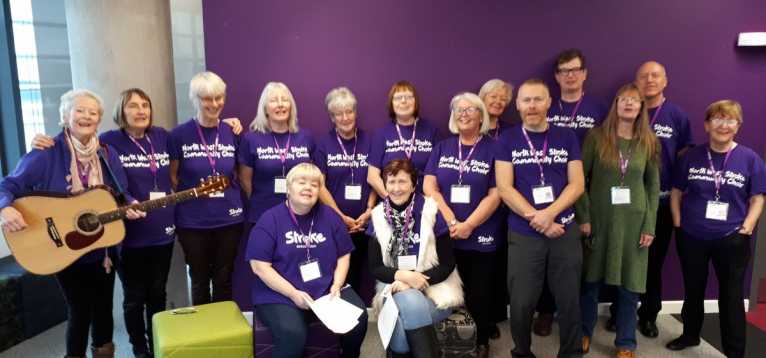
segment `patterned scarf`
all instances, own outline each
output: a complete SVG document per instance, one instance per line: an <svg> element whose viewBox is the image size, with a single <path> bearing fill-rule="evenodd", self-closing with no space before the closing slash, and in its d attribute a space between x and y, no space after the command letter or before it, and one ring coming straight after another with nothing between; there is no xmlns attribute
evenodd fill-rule
<svg viewBox="0 0 766 358"><path fill-rule="evenodd" d="M385 199L385 208L386 220L392 230L392 234L389 242L387 251L391 261L398 266L398 256L408 255L408 249L409 243L413 241L414 233L414 223L413 212L415 199L414 201L414 193L409 199L409 203L396 207L392 207L389 197Z"/></svg>
<svg viewBox="0 0 766 358"><path fill-rule="evenodd" d="M103 176L97 153L100 146L97 136L94 135L87 143L83 144L78 139L71 135L69 130L65 128L65 138L71 153L70 170L70 174L69 178L71 183L70 192L73 193L79 192L91 186L103 184ZM87 178L87 182L83 184L83 178Z"/></svg>

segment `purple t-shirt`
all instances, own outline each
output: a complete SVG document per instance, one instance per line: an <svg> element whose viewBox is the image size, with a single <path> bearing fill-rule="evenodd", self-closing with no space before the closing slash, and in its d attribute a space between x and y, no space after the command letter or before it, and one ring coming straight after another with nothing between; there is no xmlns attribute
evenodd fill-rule
<svg viewBox="0 0 766 358"><path fill-rule="evenodd" d="M501 138L502 134L508 130L513 127L513 125L509 123L502 121L498 119L497 123L497 127L494 129L490 129L486 134L486 136L494 141L498 141Z"/></svg>
<svg viewBox="0 0 766 358"><path fill-rule="evenodd" d="M407 159L406 151L413 145L410 140L415 129L415 141L411 157L411 159L418 171L417 193L422 193L422 182L423 174L431 152L438 139L437 130L426 120L421 118L417 120L416 125L406 126L399 126L404 143L400 143L400 139L397 129L396 123L390 122L377 132L373 139L370 155L369 164L381 170L382 171L386 164L392 160L397 159Z"/></svg>
<svg viewBox="0 0 766 358"><path fill-rule="evenodd" d="M660 197L663 201L667 202L672 184L672 179L678 152L684 148L693 145L690 127L687 114L678 106L666 100L660 107L660 111L653 124L650 124L661 144L661 156L662 164L660 170L660 187L661 193ZM657 111L657 107L648 110L650 122Z"/></svg>
<svg viewBox="0 0 766 358"><path fill-rule="evenodd" d="M207 151L198 133L198 125L196 120L192 119L179 125L171 131L168 148L170 159L179 161L177 190L180 191L195 187L203 180L217 173L231 178L231 184L224 192L224 197L203 197L176 204L176 226L183 228L214 228L243 222L243 208L239 183L234 180L237 166L236 155L239 144L239 137L234 134L230 126L220 123L218 127L209 128L201 127L202 134L207 145ZM211 165L208 153L212 156L215 163L215 171ZM214 146L218 137L218 147Z"/></svg>
<svg viewBox="0 0 766 358"><path fill-rule="evenodd" d="M348 140L341 138L346 155L338 142L335 129L331 129L327 134L318 141L316 150L313 157L316 164L325 175L327 188L332 195L339 208L344 214L356 219L367 210L367 203L371 188L366 180L371 142L369 137L365 131L358 128L356 138ZM348 184L361 185L361 195L359 200L345 200L345 189Z"/></svg>
<svg viewBox="0 0 766 358"><path fill-rule="evenodd" d="M608 108L603 102L589 95L583 95L581 103L578 108L577 102L567 102L561 99L553 100L547 116L548 122L555 126L574 129L576 135L581 146L589 130L601 124L608 114ZM572 120L573 111L575 119ZM576 106L578 110L574 113Z"/></svg>
<svg viewBox="0 0 766 358"><path fill-rule="evenodd" d="M150 199L150 192L156 191L168 194L172 193L169 174L168 132L164 128L158 127L151 127L146 133L144 137L136 140L135 144L124 130L113 130L103 133L100 137L100 141L109 145L114 149L120 160L127 176L129 192L137 200L142 202ZM123 245L127 247L143 247L167 244L174 240L175 222L175 206L172 205L147 212L147 216L141 219L125 221L126 233ZM150 169L150 157L153 157L157 170L155 175Z"/></svg>
<svg viewBox="0 0 766 358"><path fill-rule="evenodd" d="M318 203L307 215L295 215L300 229L293 223L287 204L283 202L264 212L251 231L246 251L246 259L271 262L273 269L297 289L305 292L315 299L327 294L332 284L338 258L350 253L354 248L346 227L338 215L331 208ZM283 304L295 306L291 299L271 289L261 279L255 278L251 291L253 304ZM307 261L307 250L309 250L311 260L318 260L321 276L308 282L303 281L299 267ZM306 245L304 235L310 235L310 244Z"/></svg>
<svg viewBox="0 0 766 358"><path fill-rule="evenodd" d="M754 195L766 193L766 171L763 160L752 150L740 144L732 150L724 168L722 167L726 154L710 151L714 167L717 172L723 170L723 181L719 192L721 201L729 204L727 219L724 221L706 218L707 201L715 200L715 192L714 175L710 168L707 153L709 147L707 143L690 149L679 161L675 169L673 187L684 192L681 207L681 226L684 232L694 238L706 240L723 238L738 229L745 219L749 205L749 199Z"/></svg>
<svg viewBox="0 0 766 358"><path fill-rule="evenodd" d="M554 199L559 196L568 183L568 163L572 161L581 160L580 145L574 131L565 128L550 126L547 131L540 133L527 131L536 152L541 153L543 149L545 138L548 137L548 149L543 161L543 171L545 178L545 185L552 185ZM539 210L548 207L551 203L534 205L533 194L533 187L541 185L539 166L522 132L522 125L519 124L503 135L497 147L496 160L510 162L513 166L513 185L525 198L532 205ZM508 217L509 229L519 234L532 237L546 238L545 236L535 231L529 224L528 220L511 211ZM554 220L558 223L567 226L574 222L574 209L570 207L560 213Z"/></svg>
<svg viewBox="0 0 766 358"><path fill-rule="evenodd" d="M438 143L432 153L426 169L425 175L434 175L437 180L439 190L458 221L464 221L472 214L479 204L487 195L490 189L495 187L494 163L495 157L495 142L489 138L485 136L477 144L470 146L462 145L462 155L463 161L467 161L464 167L461 185L470 185L470 198L469 203L452 203L451 194L452 185L459 185L459 169L458 136L453 136ZM495 251L499 224L496 217L491 216L488 220L474 230L469 238L464 240L454 240L453 244L455 249L485 252ZM471 158L467 157L473 148Z"/></svg>
<svg viewBox="0 0 766 358"><path fill-rule="evenodd" d="M408 245L408 254L417 256L419 252L421 225L421 217L425 200L424 196L416 193L414 198L415 202L412 213L414 221L413 226L414 235ZM437 211L436 216L436 220L434 224L434 235L437 237L448 234L449 230L448 226L440 214ZM374 225L372 220L370 220L366 232L367 235L371 237L376 237ZM379 205L385 205L382 201ZM405 215L403 211L401 215Z"/></svg>
<svg viewBox="0 0 766 358"><path fill-rule="evenodd" d="M238 154L239 163L247 166L253 169L252 182L252 193L249 201L248 212L248 222L256 223L263 212L285 200L287 195L275 193L275 177L283 177L296 165L303 162L311 162L311 155L314 150L314 143L310 133L302 129L295 133L271 133L249 132L244 135ZM281 161L280 153L287 145L288 137L290 141L289 148L285 160L284 167Z"/></svg>

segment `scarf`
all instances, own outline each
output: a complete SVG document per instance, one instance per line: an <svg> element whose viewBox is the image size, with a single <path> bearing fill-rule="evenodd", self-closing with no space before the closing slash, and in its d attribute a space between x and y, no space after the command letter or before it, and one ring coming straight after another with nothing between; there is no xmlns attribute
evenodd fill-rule
<svg viewBox="0 0 766 358"><path fill-rule="evenodd" d="M70 180L71 184L70 191L72 193L80 192L89 187L97 185L103 184L103 176L97 153L100 146L97 136L94 135L87 143L81 143L78 139L71 135L69 130L65 128L65 138L71 153L70 170Z"/></svg>
<svg viewBox="0 0 766 358"><path fill-rule="evenodd" d="M388 244L387 252L393 263L398 263L398 256L407 255L409 243L413 241L414 233L414 223L413 212L415 199L414 201L414 193L406 202L400 205L392 204L387 197L385 201L385 207L386 221L392 230L392 234Z"/></svg>

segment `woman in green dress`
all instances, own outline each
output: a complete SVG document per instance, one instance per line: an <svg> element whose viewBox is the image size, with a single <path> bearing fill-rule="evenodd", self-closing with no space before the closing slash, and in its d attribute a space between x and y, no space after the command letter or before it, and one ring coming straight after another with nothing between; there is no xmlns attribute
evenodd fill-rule
<svg viewBox="0 0 766 358"><path fill-rule="evenodd" d="M638 89L633 83L620 88L604 123L590 133L583 146L582 156L585 175L588 181L587 189L576 205L577 220L584 234L591 237L587 240L583 267L585 276L582 291L581 305L583 330L583 350L587 352L597 319L597 307L600 287L604 284L617 286L617 330L615 345L618 349L617 357L633 357L637 346L635 332L637 322L635 313L639 294L645 291L648 251L654 237L656 215L659 191L659 160L660 144L650 129L647 109Z"/></svg>

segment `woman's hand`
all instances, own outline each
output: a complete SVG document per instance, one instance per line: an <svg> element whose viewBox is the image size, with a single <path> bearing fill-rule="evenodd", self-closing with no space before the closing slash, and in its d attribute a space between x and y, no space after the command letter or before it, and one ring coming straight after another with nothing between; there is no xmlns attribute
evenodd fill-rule
<svg viewBox="0 0 766 358"><path fill-rule="evenodd" d="M222 120L225 123L231 127L232 127L232 131L235 135L239 135L242 132L243 128L239 119L237 118L227 118Z"/></svg>
<svg viewBox="0 0 766 358"><path fill-rule="evenodd" d="M54 146L55 144L53 137L48 136L44 134L36 134L31 143L33 149L43 150Z"/></svg>
<svg viewBox="0 0 766 358"><path fill-rule="evenodd" d="M645 234L641 234L639 243L639 247L642 248L646 248L650 246L652 244L654 237L653 235Z"/></svg>
<svg viewBox="0 0 766 358"><path fill-rule="evenodd" d="M539 233L543 233L553 224L555 217L547 210L543 209L534 211L525 215L525 218L530 221L529 225Z"/></svg>
<svg viewBox="0 0 766 358"><path fill-rule="evenodd" d="M752 235L753 231L753 228L749 228L744 225L746 224L743 224L740 228L738 232L738 233L749 236Z"/></svg>
<svg viewBox="0 0 766 358"><path fill-rule="evenodd" d="M313 300L309 294L305 292L296 289L289 297L299 308L306 310L310 309L309 304L313 302Z"/></svg>
<svg viewBox="0 0 766 358"><path fill-rule="evenodd" d="M459 222L450 228L450 236L454 238L463 239L468 239L471 235L474 229L474 227L469 224L465 222Z"/></svg>
<svg viewBox="0 0 766 358"><path fill-rule="evenodd" d="M0 223L3 229L12 232L20 231L26 228L28 225L23 218L22 214L17 210L11 206L9 206L0 210Z"/></svg>
<svg viewBox="0 0 766 358"><path fill-rule="evenodd" d="M580 229L580 230L584 236L591 236L592 232L592 228L590 223L584 223L579 225Z"/></svg>
<svg viewBox="0 0 766 358"><path fill-rule="evenodd" d="M353 233L357 225L356 220L344 214L341 215L342 220L346 226L348 231Z"/></svg>
<svg viewBox="0 0 766 358"><path fill-rule="evenodd" d="M356 220L357 227L359 228L359 231L363 231L366 227L371 217L371 209L368 208L365 212L360 215Z"/></svg>
<svg viewBox="0 0 766 358"><path fill-rule="evenodd" d="M331 298L335 298L340 296L340 291L342 290L343 286L343 284L333 284L330 288L330 294Z"/></svg>
<svg viewBox="0 0 766 358"><path fill-rule="evenodd" d="M422 290L428 287L429 285L428 281L429 277L422 274L422 273L414 271L398 270L395 275L395 280L404 282L409 286L418 290Z"/></svg>
<svg viewBox="0 0 766 358"><path fill-rule="evenodd" d="M126 210L126 218L130 220L135 220L141 218L146 217L146 212L135 209L130 208ZM131 204L135 204L139 202L135 201Z"/></svg>
<svg viewBox="0 0 766 358"><path fill-rule="evenodd" d="M411 288L413 288L403 282L399 281L394 281L391 286L391 292L392 294L404 291Z"/></svg>

